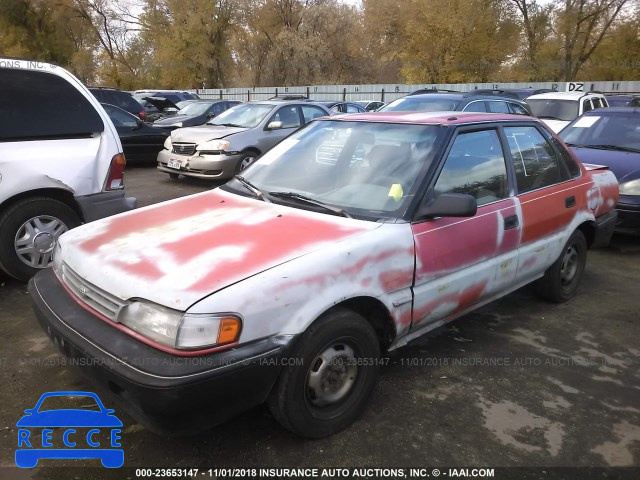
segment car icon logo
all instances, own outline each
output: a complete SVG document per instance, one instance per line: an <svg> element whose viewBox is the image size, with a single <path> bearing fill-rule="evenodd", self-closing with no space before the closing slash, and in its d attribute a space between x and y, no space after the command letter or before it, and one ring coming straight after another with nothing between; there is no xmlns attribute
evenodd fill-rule
<svg viewBox="0 0 640 480"><path fill-rule="evenodd" d="M78 289L78 294L79 292L80 296L84 297L86 296L88 291L86 287L82 286L81 285Z"/></svg>
<svg viewBox="0 0 640 480"><path fill-rule="evenodd" d="M106 409L95 393L79 391L46 392L39 399L34 408L25 410L25 415L15 424L18 429L18 447L15 452L15 464L21 468L31 468L36 466L39 459L100 459L105 468L120 468L124 462L124 453L120 441L122 422L113 414L114 410ZM51 408L52 405L66 404L81 399L83 408Z"/></svg>

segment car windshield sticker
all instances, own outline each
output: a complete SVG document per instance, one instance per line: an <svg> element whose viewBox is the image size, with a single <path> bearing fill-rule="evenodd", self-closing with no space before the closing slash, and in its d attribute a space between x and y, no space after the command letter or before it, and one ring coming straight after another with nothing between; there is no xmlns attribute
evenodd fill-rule
<svg viewBox="0 0 640 480"><path fill-rule="evenodd" d="M403 196L403 189L401 184L396 184L392 185L389 191L388 196L393 198L394 200L399 201Z"/></svg>
<svg viewBox="0 0 640 480"><path fill-rule="evenodd" d="M587 116L580 118L573 126L573 127L578 128L588 128L595 124L601 117L597 116Z"/></svg>

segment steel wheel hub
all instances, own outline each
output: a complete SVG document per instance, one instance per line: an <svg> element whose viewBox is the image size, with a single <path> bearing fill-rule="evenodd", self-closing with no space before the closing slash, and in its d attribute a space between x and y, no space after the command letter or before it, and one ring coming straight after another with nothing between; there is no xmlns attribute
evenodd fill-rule
<svg viewBox="0 0 640 480"><path fill-rule="evenodd" d="M53 250L60 235L68 230L67 226L60 220L54 217L45 215L41 215L30 219L23 224L17 231L15 238L14 246L16 253L22 262L31 267L38 268L45 268L51 263Z"/></svg>
<svg viewBox="0 0 640 480"><path fill-rule="evenodd" d="M578 269L579 261L579 255L576 247L572 245L567 249L563 258L560 274L562 283L564 285L571 283L575 277Z"/></svg>
<svg viewBox="0 0 640 480"><path fill-rule="evenodd" d="M322 407L336 403L346 397L354 385L358 372L355 353L350 346L342 343L331 345L317 356L313 361L307 377L307 397L313 405Z"/></svg>

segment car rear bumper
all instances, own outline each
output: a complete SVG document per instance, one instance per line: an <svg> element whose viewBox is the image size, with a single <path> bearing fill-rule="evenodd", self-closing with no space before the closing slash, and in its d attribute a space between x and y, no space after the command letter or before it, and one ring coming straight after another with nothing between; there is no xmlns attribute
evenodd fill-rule
<svg viewBox="0 0 640 480"><path fill-rule="evenodd" d="M89 222L120 213L131 210L136 208L137 204L136 198L132 197L125 197L125 192L122 188L121 190L106 191L84 196L79 196L75 198L81 210L85 222Z"/></svg>
<svg viewBox="0 0 640 480"><path fill-rule="evenodd" d="M610 211L596 219L595 226L595 236L591 248L605 247L609 244L613 235L617 223L618 213L615 209Z"/></svg>
<svg viewBox="0 0 640 480"><path fill-rule="evenodd" d="M192 177L208 179L229 179L236 173L238 165L242 158L242 154L224 155L202 155L184 156L173 154L168 150L164 149L159 153L157 158L158 164L158 170L168 173L175 173ZM179 160L183 166L179 169L171 168L167 166L170 159Z"/></svg>
<svg viewBox="0 0 640 480"><path fill-rule="evenodd" d="M195 357L179 357L158 350L137 340L94 316L70 296L50 268L37 274L28 284L38 322L60 350L92 380L110 391L116 404L137 421L155 433L180 435L194 433L204 430L265 401L280 372L279 361L293 337L271 337L219 352Z"/></svg>

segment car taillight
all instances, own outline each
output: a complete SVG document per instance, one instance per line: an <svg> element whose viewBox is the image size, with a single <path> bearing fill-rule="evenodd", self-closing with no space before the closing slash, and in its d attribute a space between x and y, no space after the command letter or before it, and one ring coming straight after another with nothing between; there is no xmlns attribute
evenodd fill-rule
<svg viewBox="0 0 640 480"><path fill-rule="evenodd" d="M117 153L112 159L104 189L106 191L111 190L120 189L124 188L124 181L123 176L126 163L125 157L123 153Z"/></svg>
<svg viewBox="0 0 640 480"><path fill-rule="evenodd" d="M145 121L147 116L145 110L142 110L138 115L141 120Z"/></svg>

